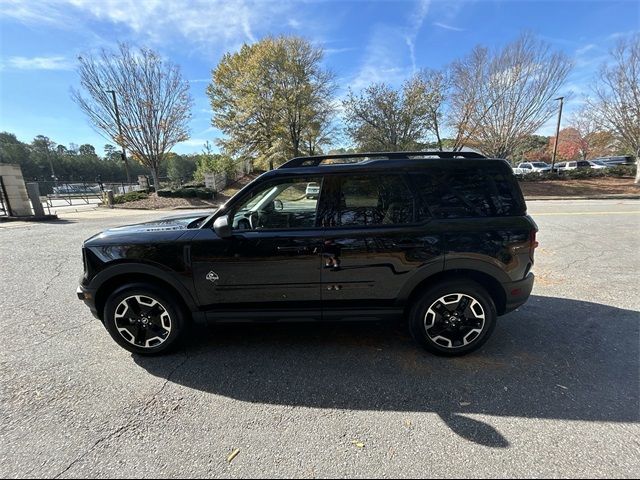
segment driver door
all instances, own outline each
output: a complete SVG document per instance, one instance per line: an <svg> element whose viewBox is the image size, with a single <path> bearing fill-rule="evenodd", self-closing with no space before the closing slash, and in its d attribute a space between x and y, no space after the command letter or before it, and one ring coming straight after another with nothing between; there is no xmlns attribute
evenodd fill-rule
<svg viewBox="0 0 640 480"><path fill-rule="evenodd" d="M321 320L320 298L322 230L318 225L317 212L319 198L306 195L307 184L311 182L323 183L320 177L296 177L276 180L259 184L231 207L229 216L233 234L231 238L220 238L210 232L207 239L194 239L191 254L194 281L200 304L210 311L210 317L228 317L236 319L249 310L252 318L261 317L272 320L276 317L284 319L292 317Z"/></svg>

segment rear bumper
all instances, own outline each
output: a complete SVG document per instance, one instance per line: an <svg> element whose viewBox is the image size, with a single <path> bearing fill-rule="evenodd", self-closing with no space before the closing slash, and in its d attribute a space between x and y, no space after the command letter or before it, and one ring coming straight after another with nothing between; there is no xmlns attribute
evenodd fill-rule
<svg viewBox="0 0 640 480"><path fill-rule="evenodd" d="M89 308L94 317L101 319L96 307L95 302L95 291L91 289L87 289L81 285L77 287L76 292L78 299L83 301Z"/></svg>
<svg viewBox="0 0 640 480"><path fill-rule="evenodd" d="M529 273L523 280L503 284L506 296L506 302L504 314L511 312L525 303L528 299L532 291L535 277L533 273Z"/></svg>

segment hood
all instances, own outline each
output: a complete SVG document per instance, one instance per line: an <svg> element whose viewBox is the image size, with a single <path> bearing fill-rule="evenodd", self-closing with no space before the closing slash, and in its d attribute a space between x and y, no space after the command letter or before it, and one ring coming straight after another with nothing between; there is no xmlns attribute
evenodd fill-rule
<svg viewBox="0 0 640 480"><path fill-rule="evenodd" d="M85 245L89 246L108 243L140 243L154 241L171 241L177 239L188 230L190 225L200 219L205 219L209 214L198 212L173 216L136 224L122 226L108 229L86 240Z"/></svg>

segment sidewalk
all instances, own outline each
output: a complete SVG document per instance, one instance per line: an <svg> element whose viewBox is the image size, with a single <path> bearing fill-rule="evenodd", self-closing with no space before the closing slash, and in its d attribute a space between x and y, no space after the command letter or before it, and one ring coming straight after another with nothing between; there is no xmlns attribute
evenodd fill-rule
<svg viewBox="0 0 640 480"><path fill-rule="evenodd" d="M616 199L621 200L636 199L640 199L640 194L600 194L596 195L585 195L577 196L579 195L570 196L572 195L562 196L524 196L525 201L554 200L614 200Z"/></svg>

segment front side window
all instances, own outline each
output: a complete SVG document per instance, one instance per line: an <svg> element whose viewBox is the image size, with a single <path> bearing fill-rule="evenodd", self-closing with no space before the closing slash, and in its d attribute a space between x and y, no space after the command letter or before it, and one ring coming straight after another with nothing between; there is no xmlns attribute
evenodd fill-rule
<svg viewBox="0 0 640 480"><path fill-rule="evenodd" d="M322 181L322 177L305 177L301 178L282 179L266 183L255 188L233 211L233 230L297 229L312 228L316 227L316 212Z"/></svg>
<svg viewBox="0 0 640 480"><path fill-rule="evenodd" d="M323 225L328 227L394 225L410 224L414 222L414 198L408 186L401 175L377 174L334 177L330 182L323 215Z"/></svg>

